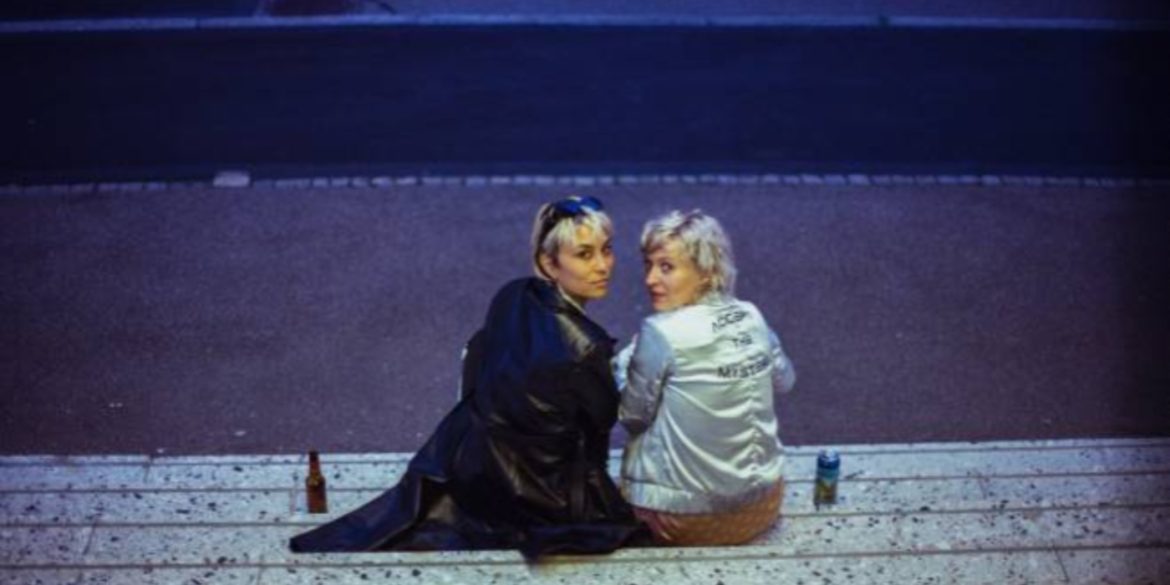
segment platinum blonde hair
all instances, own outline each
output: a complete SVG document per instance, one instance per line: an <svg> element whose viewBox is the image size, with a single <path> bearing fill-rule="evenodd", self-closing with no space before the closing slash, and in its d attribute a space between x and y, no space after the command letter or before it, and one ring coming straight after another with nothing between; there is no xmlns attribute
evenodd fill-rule
<svg viewBox="0 0 1170 585"><path fill-rule="evenodd" d="M540 255L548 255L555 262L561 246L570 246L577 240L577 227L585 226L596 232L600 231L611 237L613 233L613 222L605 211L583 207L577 215L562 218L542 237L547 218L552 214L555 203L545 203L538 211L534 220L530 241L532 252L534 274L538 277L547 280L552 280L543 270L539 263Z"/></svg>
<svg viewBox="0 0 1170 585"><path fill-rule="evenodd" d="M707 292L714 292L734 296L737 273L730 241L720 223L714 218L697 209L685 213L675 210L648 221L643 228L640 242L642 254L646 256L663 247L671 240L677 240L703 276L710 280Z"/></svg>

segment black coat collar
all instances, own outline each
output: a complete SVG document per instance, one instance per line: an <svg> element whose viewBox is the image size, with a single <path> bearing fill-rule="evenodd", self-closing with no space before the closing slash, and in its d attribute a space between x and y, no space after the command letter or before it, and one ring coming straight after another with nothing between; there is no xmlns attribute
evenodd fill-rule
<svg viewBox="0 0 1170 585"><path fill-rule="evenodd" d="M593 343L606 343L612 346L617 341L609 336L605 329L591 319L575 305L567 300L553 282L544 279L533 277L520 280L542 306L556 314L564 315L569 319L562 319L563 326L576 330L574 333L585 336Z"/></svg>

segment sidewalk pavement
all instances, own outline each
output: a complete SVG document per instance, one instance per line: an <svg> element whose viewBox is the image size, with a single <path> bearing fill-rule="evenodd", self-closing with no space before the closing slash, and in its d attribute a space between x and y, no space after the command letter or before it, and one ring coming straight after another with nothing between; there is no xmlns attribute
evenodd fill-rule
<svg viewBox="0 0 1170 585"><path fill-rule="evenodd" d="M1159 0L1069 0L1001 0L978 2L940 2L933 0L854 0L846 2L819 2L812 0L732 0L725 2L690 0L602 0L586 2L579 0L201 0L164 0L156 3L139 0L107 0L100 2L77 0L14 0L0 4L0 21L48 21L66 19L181 19L242 20L295 17L343 17L407 19L452 19L469 22L504 19L570 21L706 19L753 20L818 24L842 24L857 23L996 26L1011 22L1015 25L1070 26L1114 22L1164 22L1170 20L1170 4Z"/></svg>
<svg viewBox="0 0 1170 585"><path fill-rule="evenodd" d="M1170 14L1170 6L1158 0L1084 0L1064 1L1042 0L1000 0L976 2L939 2L935 0L853 0L845 2L820 2L813 0L729 0L721 3L704 0L501 0L258 0L258 12L265 14L308 14L342 10L370 13L388 13L404 15L515 15L548 16L580 15L584 16L673 17L899 17L1141 20L1164 19Z"/></svg>
<svg viewBox="0 0 1170 585"><path fill-rule="evenodd" d="M306 464L301 456L143 457L12 456L0 459L0 583L120 584L125 583L257 584L402 582L417 583L720 583L724 585L766 583L1165 583L1170 571L1170 438L1023 442L903 444L842 446L841 502L832 508L813 509L810 491L818 446L790 447L784 520L769 533L743 547L628 549L603 557L560 557L529 566L515 552L405 553L292 555L285 547L288 537L358 505L396 482L409 454L323 454L332 513L313 517L305 513L301 486Z"/></svg>

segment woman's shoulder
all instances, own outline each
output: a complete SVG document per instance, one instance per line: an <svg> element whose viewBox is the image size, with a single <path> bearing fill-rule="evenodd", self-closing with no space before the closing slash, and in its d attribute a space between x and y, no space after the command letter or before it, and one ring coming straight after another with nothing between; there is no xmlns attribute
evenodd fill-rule
<svg viewBox="0 0 1170 585"><path fill-rule="evenodd" d="M656 313L645 318L642 324L642 331L651 331L673 345L691 345L711 342L722 331L729 328L738 329L745 323L754 325L758 324L766 327L762 314L754 304L728 296L710 298L702 302L661 313Z"/></svg>
<svg viewBox="0 0 1170 585"><path fill-rule="evenodd" d="M592 356L600 356L607 359L612 355L615 341L605 329L585 315L572 307L556 312L555 319L565 341L576 358L583 359Z"/></svg>
<svg viewBox="0 0 1170 585"><path fill-rule="evenodd" d="M555 302L555 288L546 281L535 277L520 277L507 282L498 289L491 299L489 306L489 322L493 316L508 315L516 316L517 312L524 313L529 313L543 309L548 311L550 304Z"/></svg>
<svg viewBox="0 0 1170 585"><path fill-rule="evenodd" d="M538 353L547 357L559 355L571 361L577 361L596 351L606 354L612 353L613 340L605 330L567 302L552 283L536 277L524 277L506 283L494 297L488 321L505 322L514 333L524 330L523 338L540 347Z"/></svg>
<svg viewBox="0 0 1170 585"><path fill-rule="evenodd" d="M699 302L663 312L655 313L646 317L643 323L665 330L682 327L711 320L728 313L751 312L759 313L751 303L728 296L712 296L703 299Z"/></svg>
<svg viewBox="0 0 1170 585"><path fill-rule="evenodd" d="M674 345L688 340L693 341L710 336L714 314L713 307L703 304L694 304L663 312L653 314L646 317L642 322L640 335L645 336L652 335L657 336Z"/></svg>
<svg viewBox="0 0 1170 585"><path fill-rule="evenodd" d="M527 292L535 291L541 282L540 279L533 277L520 277L507 282L498 289L493 298L493 299L510 298L520 297Z"/></svg>
<svg viewBox="0 0 1170 585"><path fill-rule="evenodd" d="M740 299L732 298L730 304L730 305L747 313L750 318L757 320L766 324L766 320L763 315L762 311L752 302Z"/></svg>

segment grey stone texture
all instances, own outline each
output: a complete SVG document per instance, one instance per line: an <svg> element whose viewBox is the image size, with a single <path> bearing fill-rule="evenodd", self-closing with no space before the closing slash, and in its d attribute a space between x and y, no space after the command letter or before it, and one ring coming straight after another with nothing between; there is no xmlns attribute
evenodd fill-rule
<svg viewBox="0 0 1170 585"><path fill-rule="evenodd" d="M411 579L423 583L691 583L758 584L778 582L829 583L1158 583L1170 565L1170 439L1134 439L851 445L830 445L843 454L839 504L815 509L810 495L817 445L787 449L787 489L782 519L773 529L745 546L629 549L598 557L555 557L532 565L512 551L294 555L285 548L288 537L354 508L394 483L411 454L322 454L329 483L330 514L305 514L301 478L306 462L303 456L139 457L95 456L57 457L13 456L0 461L0 584L33 583L114 584L187 582L241 584L357 583ZM620 451L611 452L611 471L616 473Z"/></svg>

